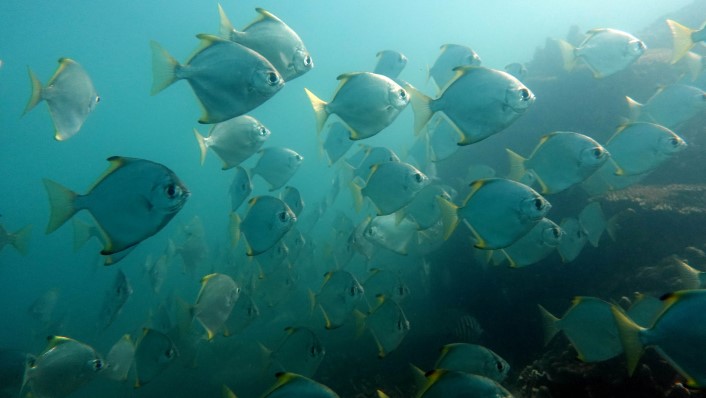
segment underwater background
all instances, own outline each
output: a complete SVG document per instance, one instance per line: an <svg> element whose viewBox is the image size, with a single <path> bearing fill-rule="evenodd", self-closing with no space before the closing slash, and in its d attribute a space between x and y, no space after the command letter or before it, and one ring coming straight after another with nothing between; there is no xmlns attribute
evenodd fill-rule
<svg viewBox="0 0 706 398"><path fill-rule="evenodd" d="M526 268L486 265L463 230L427 252L402 255L380 249L370 261L358 254L345 267L362 282L371 268L386 268L399 274L411 292L402 305L412 328L398 348L380 360L370 335L357 336L353 317L340 329L326 330L319 321L302 321L308 310L308 292L320 289L324 274L338 267L327 255L335 248L333 219L342 212L358 221L347 183L325 211L315 212L330 194L341 164L328 166L305 87L325 99L333 96L340 73L373 70L379 50L391 49L403 53L409 62L399 77L430 95L436 92L426 75L444 43L470 45L482 58L483 66L500 69L513 62L525 63L528 73L523 82L538 96L534 107L509 128L479 143L467 146L434 166L442 180L464 179L471 164L490 166L499 177L509 172L505 148L528 155L541 136L556 130L578 131L604 144L629 113L624 96L645 102L659 85L675 82L680 76L660 54L672 45L664 19L669 17L697 27L706 19L706 1L497 1L446 1L424 5L402 1L306 2L262 1L221 2L236 28L251 22L260 6L281 18L304 40L316 66L251 113L273 133L265 146L286 146L303 155L304 163L287 184L298 188L306 205L299 221L311 253L297 258L290 280L261 283L250 292L260 309L260 317L238 335L217 338L172 366L145 387L98 378L73 393L71 397L118 396L219 396L225 383L240 397L259 396L274 380L259 345L276 348L286 327L308 324L326 347L326 355L312 378L330 387L342 397L371 397L379 388L392 397L410 397L417 389L409 364L431 369L440 346L464 339L491 348L512 366L504 386L519 397L540 396L612 396L666 396L677 374L653 355L652 389L628 377L620 357L600 364L580 364L563 335L545 347L538 303L556 315L565 312L574 296L595 296L611 302L640 290L657 296L682 287L666 273L670 256L692 257L691 266L706 265L704 219L704 113L674 129L690 146L628 192L617 191L600 200L607 218L631 208L615 240L604 236L597 247L587 245L576 260L564 264L556 253ZM125 332L137 338L143 327L153 325L158 305L180 299L193 305L201 286L200 278L215 271L229 274L247 291L258 271L241 246L231 247L228 191L233 175L211 151L201 166L193 128L206 136L209 126L197 124L199 109L188 85L180 82L153 97L149 40L156 40L180 61L186 60L199 43L193 35L218 31L217 3L200 1L6 1L0 2L0 101L1 223L8 232L33 225L26 256L7 246L0 254L0 347L37 355L46 347L46 335L68 336L89 344L104 355ZM115 266L103 266L95 238L76 251L70 225L45 236L50 211L42 179L46 177L83 194L109 166L105 159L115 155L143 158L167 165L188 187L192 195L177 217ZM75 137L56 142L46 104L21 116L30 94L28 66L46 83L62 56L78 60L90 75L102 100ZM582 31L605 26L629 32L643 40L649 49L632 67L603 79L595 79L585 70L565 72L549 38L564 38L574 24ZM179 258L172 258L161 291L155 294L145 269L146 260L163 254L170 238L178 245L186 227L196 216L203 225L206 250L196 269L186 269ZM364 144L391 148L404 160L415 142L411 105L390 126ZM124 272L134 290L115 321L103 331L97 324L102 305L119 269ZM588 201L578 188L552 197L551 220L577 215ZM40 321L29 309L50 290L57 293L49 315ZM266 181L255 175L253 195L269 194ZM458 324L472 317L478 324L468 330ZM346 157L359 150L355 142Z"/></svg>

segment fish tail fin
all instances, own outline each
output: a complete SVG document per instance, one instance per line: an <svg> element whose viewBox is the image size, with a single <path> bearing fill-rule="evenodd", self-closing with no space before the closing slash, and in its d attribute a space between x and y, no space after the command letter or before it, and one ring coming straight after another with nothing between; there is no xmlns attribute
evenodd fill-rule
<svg viewBox="0 0 706 398"><path fill-rule="evenodd" d="M240 239L241 233L240 224L241 226L241 220L238 214L234 212L229 214L230 222L229 228L231 236L231 247L235 248L238 244Z"/></svg>
<svg viewBox="0 0 706 398"><path fill-rule="evenodd" d="M237 397L233 391L226 385L224 384L222 387L222 398L237 398Z"/></svg>
<svg viewBox="0 0 706 398"><path fill-rule="evenodd" d="M155 41L150 41L150 45L152 50L152 62L153 82L151 90L151 95L155 95L178 80L175 72L180 65L177 60L172 57L160 44Z"/></svg>
<svg viewBox="0 0 706 398"><path fill-rule="evenodd" d="M415 135L418 135L431 118L433 114L430 106L433 99L425 95L409 84L405 84L405 88L410 94L411 102L414 115L414 127Z"/></svg>
<svg viewBox="0 0 706 398"><path fill-rule="evenodd" d="M199 146L200 152L200 164L203 166L207 152L208 147L206 143L205 138L200 134L199 134L198 130L194 128L194 134Z"/></svg>
<svg viewBox="0 0 706 398"><path fill-rule="evenodd" d="M362 187L360 184L361 180L358 176L354 180L349 183L349 187L350 187L354 202L354 205L356 212L360 212L362 208L364 199L362 192Z"/></svg>
<svg viewBox="0 0 706 398"><path fill-rule="evenodd" d="M389 396L380 390L378 389L376 390L377 396L379 398L389 398Z"/></svg>
<svg viewBox="0 0 706 398"><path fill-rule="evenodd" d="M558 39L557 43L562 56L563 66L566 71L571 71L575 68L577 59L575 52L575 47L569 43L564 40Z"/></svg>
<svg viewBox="0 0 706 398"><path fill-rule="evenodd" d="M235 28L230 21L220 3L219 2L218 7L220 20L219 29L219 36L225 39L231 40L232 32L235 32Z"/></svg>
<svg viewBox="0 0 706 398"><path fill-rule="evenodd" d="M441 213L441 217L444 228L444 239L447 240L451 235L458 225L459 221L458 215L457 213L458 207L449 201L441 197L437 197L437 202L439 206Z"/></svg>
<svg viewBox="0 0 706 398"><path fill-rule="evenodd" d="M694 44L692 37L693 30L677 22L667 18L666 22L671 32L673 41L673 47L671 64L673 64L680 60L693 46Z"/></svg>
<svg viewBox="0 0 706 398"><path fill-rule="evenodd" d="M614 305L611 305L611 311L615 319L621 341L627 360L627 366L629 375L632 375L644 350L644 347L640 339L640 331L645 330L636 324L623 313L624 312Z"/></svg>
<svg viewBox="0 0 706 398"><path fill-rule="evenodd" d="M312 105L312 107L315 113L317 133L317 135L321 132L327 119L329 115L326 107L328 103L324 101L319 98L305 87L305 91Z"/></svg>
<svg viewBox="0 0 706 398"><path fill-rule="evenodd" d="M42 85L35 73L28 66L28 73L30 78L31 84L31 96L24 110L22 115L26 114L34 108L42 99Z"/></svg>
<svg viewBox="0 0 706 398"><path fill-rule="evenodd" d="M542 317L542 321L544 332L544 345L546 346L553 338L559 331L557 324L559 320L558 318L549 312L542 306L538 305Z"/></svg>
<svg viewBox="0 0 706 398"><path fill-rule="evenodd" d="M27 225L13 234L14 236L11 241L12 246L19 252L23 255L26 255L28 252L28 247L32 225Z"/></svg>
<svg viewBox="0 0 706 398"><path fill-rule="evenodd" d="M78 195L72 191L53 181L48 179L44 179L44 184L48 193L50 204L50 219L46 231L47 235L60 227L79 210L75 207L75 200Z"/></svg>
<svg viewBox="0 0 706 398"><path fill-rule="evenodd" d="M640 103L628 96L625 96L628 105L629 113L628 119L628 123L633 122L637 120L640 114L643 107L643 104Z"/></svg>
<svg viewBox="0 0 706 398"><path fill-rule="evenodd" d="M526 159L521 156L510 149L506 148L506 151L508 154L510 165L510 171L507 178L515 181L519 181L524 176L526 172L524 164Z"/></svg>
<svg viewBox="0 0 706 398"><path fill-rule="evenodd" d="M309 303L310 304L309 308L310 312L309 310L310 317L312 315L315 309L316 303L316 294L310 289L308 289L308 293Z"/></svg>

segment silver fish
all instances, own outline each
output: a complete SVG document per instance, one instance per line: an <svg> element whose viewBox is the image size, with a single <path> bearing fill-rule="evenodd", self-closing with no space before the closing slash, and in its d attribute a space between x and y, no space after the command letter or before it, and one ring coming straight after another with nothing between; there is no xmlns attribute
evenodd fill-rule
<svg viewBox="0 0 706 398"><path fill-rule="evenodd" d="M427 373L427 384L417 396L417 398L443 398L455 396L506 398L511 398L514 396L498 383L492 379L479 375L472 374L464 372L441 369L437 369Z"/></svg>
<svg viewBox="0 0 706 398"><path fill-rule="evenodd" d="M365 316L358 313L358 329L360 334L364 329L368 329L374 337L378 350L378 357L382 358L398 347L406 336L410 329L410 324L405 315L401 307L393 300L380 296L379 301L377 306L369 315Z"/></svg>
<svg viewBox="0 0 706 398"><path fill-rule="evenodd" d="M253 186L248 172L243 167L237 166L229 190L231 201L231 211L235 212L252 192Z"/></svg>
<svg viewBox="0 0 706 398"><path fill-rule="evenodd" d="M565 233L561 228L549 219L543 218L526 234L509 246L501 250L509 262L511 267L524 267L539 262L554 251L559 245Z"/></svg>
<svg viewBox="0 0 706 398"><path fill-rule="evenodd" d="M469 47L457 44L445 44L440 47L441 51L433 66L429 70L429 77L433 79L439 90L442 90L454 77L455 73L454 68L461 66L481 66L481 59L477 53Z"/></svg>
<svg viewBox="0 0 706 398"><path fill-rule="evenodd" d="M249 247L246 253L251 256L262 253L276 244L292 227L298 219L287 205L279 199L271 196L258 196L253 198L249 202L250 206L246 216L240 225L240 230L247 240Z"/></svg>
<svg viewBox="0 0 706 398"><path fill-rule="evenodd" d="M458 145L468 145L482 140L505 129L526 112L535 100L534 94L516 78L505 72L478 66L463 66L455 68L456 76L445 88L437 99L433 99L423 94L410 85L405 86L410 91L413 110L415 114L415 131L419 132L435 112L443 112L447 119L463 137Z"/></svg>
<svg viewBox="0 0 706 398"><path fill-rule="evenodd" d="M225 324L225 334L228 336L239 334L260 316L260 311L257 305L249 295L243 293L236 302Z"/></svg>
<svg viewBox="0 0 706 398"><path fill-rule="evenodd" d="M294 175L301 165L303 158L300 154L288 148L282 147L270 147L259 150L260 156L255 167L251 169L251 176L259 175L267 181L270 185L270 191L273 191L283 186Z"/></svg>
<svg viewBox="0 0 706 398"><path fill-rule="evenodd" d="M240 289L232 278L223 274L213 273L202 278L200 291L193 309L194 318L199 321L206 331L208 340L212 340L217 332L219 332L230 315L232 310L240 295Z"/></svg>
<svg viewBox="0 0 706 398"><path fill-rule="evenodd" d="M25 383L30 387L33 394L41 398L57 398L67 396L96 377L106 368L105 362L91 346L67 337L57 336L50 336L48 345L43 353L28 363L25 373Z"/></svg>
<svg viewBox="0 0 706 398"><path fill-rule="evenodd" d="M625 69L644 53L647 47L643 42L627 32L608 28L591 29L586 33L587 37L577 48L562 40L559 40L559 45L564 61L565 70L572 70L580 58L591 70L595 78L604 78Z"/></svg>
<svg viewBox="0 0 706 398"><path fill-rule="evenodd" d="M401 276L389 270L374 268L363 284L366 299L371 311L376 303L377 297L383 296L399 303L405 300L410 294L409 288L402 279Z"/></svg>
<svg viewBox="0 0 706 398"><path fill-rule="evenodd" d="M408 255L408 249L416 235L418 229L418 225L406 218L401 219L395 214L390 214L375 217L369 222L364 231L364 237L369 241L379 246L404 256Z"/></svg>
<svg viewBox="0 0 706 398"><path fill-rule="evenodd" d="M388 77L368 72L346 73L337 77L340 83L334 96L330 102L323 101L307 89L305 89L314 109L317 125L317 132L321 131L326 121L331 114L335 114L349 127L351 140L358 140L374 136L392 123L409 102L409 95L401 86Z"/></svg>
<svg viewBox="0 0 706 398"><path fill-rule="evenodd" d="M325 349L318 337L311 329L304 327L289 327L284 330L286 334L283 340L275 350L269 354L274 366L279 367L282 371L296 373L305 376L310 377L314 375L325 355Z"/></svg>
<svg viewBox="0 0 706 398"><path fill-rule="evenodd" d="M81 65L69 58L60 58L59 67L47 84L43 86L32 70L28 69L32 85L32 94L23 114L28 112L44 99L47 103L55 128L55 139L61 141L68 139L79 131L89 114L94 110L100 99L90 78Z"/></svg>
<svg viewBox="0 0 706 398"><path fill-rule="evenodd" d="M347 317L351 314L353 310L364 297L364 289L353 275L349 272L341 270L329 272L324 276L324 283L319 293L315 294L311 293L312 312L317 306L323 314L326 329L334 329L342 326Z"/></svg>
<svg viewBox="0 0 706 398"><path fill-rule="evenodd" d="M208 137L201 136L195 128L194 133L199 145L201 160L201 164L203 165L208 148L212 150L220 157L223 162L223 169L226 170L237 166L258 151L271 135L270 131L256 119L250 116L242 115L214 125L211 129Z"/></svg>
<svg viewBox="0 0 706 398"><path fill-rule="evenodd" d="M304 74L314 67L313 60L301 39L295 31L271 13L261 8L255 8L260 16L241 31L237 31L230 22L219 3L220 25L220 36L243 45L259 53L271 62L285 81L289 81Z"/></svg>
<svg viewBox="0 0 706 398"><path fill-rule="evenodd" d="M161 230L177 213L184 205L190 194L186 187L172 171L161 164L141 159L114 156L108 159L112 164L102 178L98 180L87 194L79 195L48 179L44 179L51 206L51 214L46 233L51 233L62 225L78 211L84 209L90 212L101 229L106 243L100 254L105 255L115 255L132 247Z"/></svg>
<svg viewBox="0 0 706 398"><path fill-rule="evenodd" d="M286 186L283 190L280 195L281 200L292 210L297 217L299 216L305 205L300 192L297 188L290 186Z"/></svg>
<svg viewBox="0 0 706 398"><path fill-rule="evenodd" d="M277 93L284 85L284 80L268 60L256 52L239 44L210 35L201 34L196 36L201 40L200 46L188 61L182 65L157 43L152 41L153 78L152 95L156 94L180 79L188 80L203 109L199 123L218 123L244 114L256 108Z"/></svg>
<svg viewBox="0 0 706 398"><path fill-rule="evenodd" d="M404 55L399 52L391 50L384 50L377 53L376 56L378 60L373 72L374 73L386 76L392 79L396 79L407 64L408 60Z"/></svg>
<svg viewBox="0 0 706 398"><path fill-rule="evenodd" d="M111 288L107 290L99 318L102 329L107 329L115 320L120 313L125 304L134 291L122 270L118 270Z"/></svg>
<svg viewBox="0 0 706 398"><path fill-rule="evenodd" d="M628 176L649 173L675 154L684 150L687 146L686 142L672 131L662 126L650 123L631 123L619 129L606 143L606 148L611 154L612 163L607 164L602 167L613 171L617 166L615 174Z"/></svg>
<svg viewBox="0 0 706 398"><path fill-rule="evenodd" d="M0 223L0 251L8 244L14 247L20 254L26 255L28 251L28 247L30 236L32 225L28 225L20 229L15 232L8 232Z"/></svg>
<svg viewBox="0 0 706 398"><path fill-rule="evenodd" d="M342 123L338 122L330 123L326 137L322 145L323 149L328 157L329 165L331 165L338 161L348 150L352 145L354 141L349 139L349 131Z"/></svg>
<svg viewBox="0 0 706 398"><path fill-rule="evenodd" d="M153 329L145 328L142 335L138 341L135 352L135 367L137 375L135 383L135 389L143 386L153 380L174 362L179 354L176 347L170 338L165 334Z"/></svg>
<svg viewBox="0 0 706 398"><path fill-rule="evenodd" d="M643 104L639 103L631 98L626 96L630 110L630 120L654 123L672 129L677 127L691 119L706 109L706 92L696 87L682 84L670 84L659 89Z"/></svg>
<svg viewBox="0 0 706 398"><path fill-rule="evenodd" d="M553 132L543 137L527 159L507 149L509 155L511 172L508 178L524 183L531 186L536 182L540 187L538 191L542 194L554 194L565 190L583 181L598 170L610 157L609 151L590 137L574 132Z"/></svg>
<svg viewBox="0 0 706 398"><path fill-rule="evenodd" d="M105 372L106 377L113 380L122 381L127 380L129 372L134 361L135 351L135 346L129 334L125 334L112 346L106 358L108 366Z"/></svg>
<svg viewBox="0 0 706 398"><path fill-rule="evenodd" d="M429 183L428 177L410 164L403 162L387 162L377 164L371 167L370 175L364 185L352 184L352 188L357 208L361 208L363 196L368 197L378 210L378 215L387 215L395 212L411 202L416 195Z"/></svg>
<svg viewBox="0 0 706 398"><path fill-rule="evenodd" d="M444 369L464 372L484 376L501 383L506 378L510 368L509 364L501 357L493 351L486 347L480 345L464 343L453 343L442 346L441 353L434 366L435 369Z"/></svg>
<svg viewBox="0 0 706 398"><path fill-rule="evenodd" d="M511 180L496 178L478 180L471 184L471 191L464 203L460 208L442 198L438 198L446 231L445 235L447 239L461 220L470 228L476 248L485 249L499 249L509 246L528 232L545 216L551 207L550 203L535 191L525 185Z"/></svg>

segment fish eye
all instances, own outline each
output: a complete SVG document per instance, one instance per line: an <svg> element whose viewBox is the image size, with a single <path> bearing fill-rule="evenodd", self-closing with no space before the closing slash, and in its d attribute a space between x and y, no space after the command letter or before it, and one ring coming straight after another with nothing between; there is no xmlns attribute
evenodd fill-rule
<svg viewBox="0 0 706 398"><path fill-rule="evenodd" d="M308 55L307 54L304 58L304 66L308 67L312 65L313 63L312 58Z"/></svg>
<svg viewBox="0 0 706 398"><path fill-rule="evenodd" d="M175 197L177 193L177 188L175 184L171 183L172 184L168 184L165 190L165 191L167 195L170 199Z"/></svg>
<svg viewBox="0 0 706 398"><path fill-rule="evenodd" d="M278 213L278 219L283 223L288 221L289 219L289 217L286 211L283 211Z"/></svg>
<svg viewBox="0 0 706 398"><path fill-rule="evenodd" d="M280 79L280 77L274 72L268 72L267 75L267 83L272 86L276 85L279 83Z"/></svg>
<svg viewBox="0 0 706 398"><path fill-rule="evenodd" d="M405 90L400 90L399 92L399 96L401 99L405 99L407 98L407 94Z"/></svg>
<svg viewBox="0 0 706 398"><path fill-rule="evenodd" d="M536 198L534 201L534 205L537 210L541 210L544 206L543 207L543 202L540 198Z"/></svg>
<svg viewBox="0 0 706 398"><path fill-rule="evenodd" d="M101 361L97 359L92 361L94 363L92 363L94 370L98 371L102 369L103 367L102 361Z"/></svg>
<svg viewBox="0 0 706 398"><path fill-rule="evenodd" d="M416 172L415 177L416 182L421 183L423 180L423 178L421 174Z"/></svg>
<svg viewBox="0 0 706 398"><path fill-rule="evenodd" d="M263 126L259 126L258 129L258 135L261 136L265 136L269 134L269 133L268 129Z"/></svg>
<svg viewBox="0 0 706 398"><path fill-rule="evenodd" d="M504 368L502 363L501 362L497 362L496 365L498 371L502 371L503 369Z"/></svg>
<svg viewBox="0 0 706 398"><path fill-rule="evenodd" d="M527 88L524 88L520 89L520 96L523 101L525 101L529 100L530 96L530 93L528 89Z"/></svg>
<svg viewBox="0 0 706 398"><path fill-rule="evenodd" d="M96 96L95 99L95 103L99 103L101 101L101 97L100 96Z"/></svg>
<svg viewBox="0 0 706 398"><path fill-rule="evenodd" d="M670 139L670 143L674 146L678 146L679 142L679 140L677 138L673 137Z"/></svg>
<svg viewBox="0 0 706 398"><path fill-rule="evenodd" d="M173 358L175 352L172 348L168 348L164 353L165 357L169 359Z"/></svg>
<svg viewBox="0 0 706 398"><path fill-rule="evenodd" d="M552 228L552 232L553 232L555 238L559 238L561 234L560 230L557 228Z"/></svg>
<svg viewBox="0 0 706 398"><path fill-rule="evenodd" d="M603 155L603 150L602 150L599 148L595 148L593 151L594 157L599 158Z"/></svg>

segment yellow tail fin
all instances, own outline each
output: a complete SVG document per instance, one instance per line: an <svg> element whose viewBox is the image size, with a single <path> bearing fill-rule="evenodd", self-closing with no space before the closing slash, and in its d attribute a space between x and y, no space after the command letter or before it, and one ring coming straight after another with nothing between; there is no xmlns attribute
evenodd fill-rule
<svg viewBox="0 0 706 398"><path fill-rule="evenodd" d="M680 60L693 46L694 44L692 37L694 30L667 18L666 22L672 34L673 42L672 62L673 64Z"/></svg>
<svg viewBox="0 0 706 398"><path fill-rule="evenodd" d="M316 121L317 135L321 132L327 119L329 115L326 108L327 102L323 101L305 87L305 91L312 105L313 109L315 113Z"/></svg>
<svg viewBox="0 0 706 398"><path fill-rule="evenodd" d="M42 99L41 95L42 93L42 87L41 83L37 77L32 70L28 66L28 71L32 86L31 90L31 96L23 112L23 115L27 113L35 107Z"/></svg>
<svg viewBox="0 0 706 398"><path fill-rule="evenodd" d="M151 41L150 44L152 51L152 61L153 83L151 91L151 94L154 95L158 93L175 82L178 78L176 76L176 70L179 66L179 63L164 49L155 41Z"/></svg>
<svg viewBox="0 0 706 398"><path fill-rule="evenodd" d="M11 241L11 243L22 255L26 255L28 252L28 245L32 226L28 225L13 234L14 235Z"/></svg>
<svg viewBox="0 0 706 398"><path fill-rule="evenodd" d="M194 134L199 146L200 152L200 164L203 165L204 163L207 152L208 146L206 143L205 138L200 134L199 134L198 130L194 128Z"/></svg>
<svg viewBox="0 0 706 398"><path fill-rule="evenodd" d="M50 219L46 231L47 234L51 233L61 226L77 212L74 202L77 194L57 183L48 179L43 179L49 197L50 205Z"/></svg>

